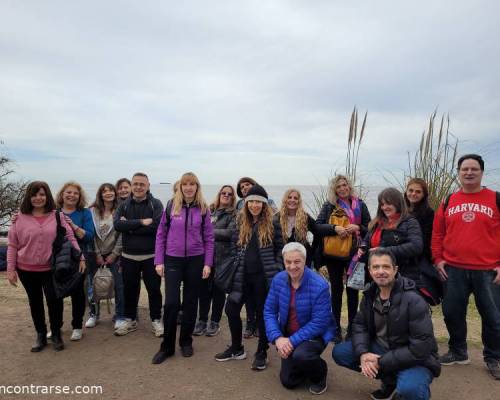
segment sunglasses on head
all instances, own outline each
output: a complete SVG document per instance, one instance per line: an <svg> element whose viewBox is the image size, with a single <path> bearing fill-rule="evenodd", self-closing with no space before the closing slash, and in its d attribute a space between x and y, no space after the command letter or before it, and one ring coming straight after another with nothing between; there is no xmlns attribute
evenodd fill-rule
<svg viewBox="0 0 500 400"><path fill-rule="evenodd" d="M223 196L233 196L233 193L231 192L221 192L220 194Z"/></svg>

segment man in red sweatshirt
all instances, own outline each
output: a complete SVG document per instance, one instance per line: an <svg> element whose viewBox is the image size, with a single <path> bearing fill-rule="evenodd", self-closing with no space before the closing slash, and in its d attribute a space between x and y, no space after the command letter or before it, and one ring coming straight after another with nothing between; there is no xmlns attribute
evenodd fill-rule
<svg viewBox="0 0 500 400"><path fill-rule="evenodd" d="M482 324L483 355L488 370L495 379L500 379L500 215L496 192L481 186L484 169L484 162L480 155L469 154L461 157L458 161L458 174L462 188L441 205L435 215L432 238L432 255L437 269L446 286L443 302L444 319L449 333L449 352L440 357L441 365L464 364L471 363L468 357L466 339L467 333L466 312L470 294L474 294L477 308L481 316Z"/></svg>

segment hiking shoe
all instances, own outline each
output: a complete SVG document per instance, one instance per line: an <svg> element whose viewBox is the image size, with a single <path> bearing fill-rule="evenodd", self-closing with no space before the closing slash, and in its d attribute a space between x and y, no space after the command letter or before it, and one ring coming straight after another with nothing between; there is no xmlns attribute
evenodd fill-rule
<svg viewBox="0 0 500 400"><path fill-rule="evenodd" d="M253 370L262 370L266 369L267 365L267 353L264 349L263 351L259 351L255 353L254 359L251 368Z"/></svg>
<svg viewBox="0 0 500 400"><path fill-rule="evenodd" d="M442 355L439 359L439 361L441 365L451 365L456 364L465 365L470 363L470 360L467 355L461 355L454 353L456 352L448 351L446 354Z"/></svg>
<svg viewBox="0 0 500 400"><path fill-rule="evenodd" d="M207 330L207 323L208 322L199 320L196 324L195 328L192 334L195 336L201 336L205 334Z"/></svg>
<svg viewBox="0 0 500 400"><path fill-rule="evenodd" d="M122 325L127 322L126 321L125 319L117 319L114 323L114 329L116 330Z"/></svg>
<svg viewBox="0 0 500 400"><path fill-rule="evenodd" d="M487 368L492 377L496 379L496 380L500 380L500 360L492 359L488 359L486 360L485 360Z"/></svg>
<svg viewBox="0 0 500 400"><path fill-rule="evenodd" d="M60 351L64 349L64 343L61 336L61 334L59 331L58 333L54 332L51 336L51 340L53 344L53 347L55 351Z"/></svg>
<svg viewBox="0 0 500 400"><path fill-rule="evenodd" d="M124 323L122 324L115 330L114 334L117 336L123 336L127 334L136 330L137 330L137 324L136 320L126 319Z"/></svg>
<svg viewBox="0 0 500 400"><path fill-rule="evenodd" d="M160 319L158 319L152 321L152 331L156 337L162 337L164 334L164 327Z"/></svg>
<svg viewBox="0 0 500 400"><path fill-rule="evenodd" d="M220 331L220 327L219 323L212 321L210 321L206 330L205 335L209 337L212 337L218 335Z"/></svg>
<svg viewBox="0 0 500 400"><path fill-rule="evenodd" d="M243 333L243 338L248 339L253 337L255 333L256 329L255 322L247 321L247 323L245 329Z"/></svg>
<svg viewBox="0 0 500 400"><path fill-rule="evenodd" d="M152 360L152 364L159 364L163 363L166 359L174 355L174 351L167 351L159 350L154 356Z"/></svg>
<svg viewBox="0 0 500 400"><path fill-rule="evenodd" d="M181 353L183 357L192 357L194 352L192 345L183 345L185 346L181 346Z"/></svg>
<svg viewBox="0 0 500 400"><path fill-rule="evenodd" d="M382 382L381 388L371 393L371 399L376 400L391 400L396 394L396 385L387 385L383 383Z"/></svg>
<svg viewBox="0 0 500 400"><path fill-rule="evenodd" d="M85 326L87 328L92 328L96 326L98 321L96 316L90 316L88 320L86 321Z"/></svg>
<svg viewBox="0 0 500 400"><path fill-rule="evenodd" d="M77 341L81 340L83 335L82 330L83 329L73 329L72 334L70 338L71 341Z"/></svg>
<svg viewBox="0 0 500 400"><path fill-rule="evenodd" d="M228 348L223 352L219 353L215 355L215 360L221 362L231 360L241 360L246 359L246 354L242 345L240 349L236 350L233 350L232 346L228 346Z"/></svg>
<svg viewBox="0 0 500 400"><path fill-rule="evenodd" d="M320 395L324 393L327 389L327 386L326 375L320 382L316 383L312 383L309 388L309 392L316 395Z"/></svg>

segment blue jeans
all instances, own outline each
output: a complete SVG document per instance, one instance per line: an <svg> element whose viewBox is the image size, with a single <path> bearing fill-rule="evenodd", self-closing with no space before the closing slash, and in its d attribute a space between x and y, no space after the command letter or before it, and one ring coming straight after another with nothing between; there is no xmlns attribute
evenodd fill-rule
<svg viewBox="0 0 500 400"><path fill-rule="evenodd" d="M414 367L402 370L390 375L379 373L376 379L381 379L384 384L396 384L396 389L398 394L402 399L409 400L426 400L430 398L430 385L433 379L433 375L428 368L421 366ZM332 353L332 357L337 364L355 371L360 371L359 364L359 360L355 357L351 340L335 345ZM374 342L372 342L371 352L382 355L386 352L381 346Z"/></svg>
<svg viewBox="0 0 500 400"><path fill-rule="evenodd" d="M118 321L119 320L125 320L124 311L124 287L122 275L119 269L119 264L115 261L114 263L108 266L112 273L114 282L115 296L115 314L114 319ZM97 270L92 268L89 272L88 277L87 294L89 303L90 315L95 317L99 317L100 313L100 304L95 302L93 299L93 288L92 281L96 271Z"/></svg>
<svg viewBox="0 0 500 400"><path fill-rule="evenodd" d="M483 353L484 359L493 359L500 360L500 286L493 283L496 273L491 270L468 270L446 265L446 270L448 278L445 284L445 289L442 307L444 318L449 334L449 350L463 356L467 356L467 345L466 341L467 331L466 315L470 294L473 293L478 311L481 317L482 329L482 340L484 347Z"/></svg>

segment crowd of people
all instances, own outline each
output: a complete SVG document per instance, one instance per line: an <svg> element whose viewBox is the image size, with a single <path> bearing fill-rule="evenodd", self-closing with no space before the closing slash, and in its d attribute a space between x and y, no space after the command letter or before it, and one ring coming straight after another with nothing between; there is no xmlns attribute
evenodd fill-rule
<svg viewBox="0 0 500 400"><path fill-rule="evenodd" d="M63 297L70 297L72 308L72 341L81 340L85 329L94 328L100 321L100 303L93 292L93 278L100 267L111 270L114 288L114 334L121 337L138 329L138 304L142 279L147 291L152 333L163 340L151 363L159 365L175 354L178 323L180 327L178 341L182 357L194 356L193 336L218 336L223 310L227 316L231 343L214 357L216 361L243 360L247 356L242 338L258 336L252 367L256 371L267 369L269 344L274 345L281 359L280 381L289 390L307 380L312 394L326 392L328 365L321 355L330 342L334 343L332 358L337 364L383 382L380 388L371 394L372 399L429 399L431 381L440 375L441 365L468 364L466 311L470 295L474 294L482 324L483 356L489 373L500 380L500 194L482 186L484 160L477 154L462 155L457 164L460 189L446 198L435 212L429 205L429 182L416 178L409 180L404 194L392 187L379 193L376 215L372 219L364 201L358 197L347 176L337 175L330 182L327 200L316 218L306 213L299 190L291 188L285 192L279 207L253 178L241 178L236 187L223 185L210 205L204 199L198 176L188 171L174 184L174 193L165 206L151 194L148 176L139 172L114 184L102 183L90 208L80 183L67 181L54 198L47 182L36 181L29 183L18 213L13 216L8 238L7 277L12 286L20 280L27 293L36 336L31 352L42 352L50 337L55 351L64 350L62 335ZM76 273L61 295L54 263L55 243L63 239L71 244L70 259L76 251ZM439 357L429 307L442 301L443 316L450 335L448 352ZM364 265L366 285L360 302L359 291L348 283L352 274ZM344 330L340 325L344 287L347 299L348 323ZM315 270L326 267L329 282ZM46 323L44 304L48 304L49 330ZM241 312L245 305L246 325L244 330ZM165 280L164 303L161 288L162 276ZM83 323L87 303L88 319Z"/></svg>

